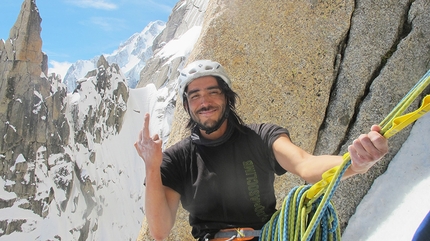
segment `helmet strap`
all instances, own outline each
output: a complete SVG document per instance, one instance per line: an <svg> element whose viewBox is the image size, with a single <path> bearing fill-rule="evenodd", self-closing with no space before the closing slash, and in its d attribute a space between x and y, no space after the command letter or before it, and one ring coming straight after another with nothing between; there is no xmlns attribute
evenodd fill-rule
<svg viewBox="0 0 430 241"><path fill-rule="evenodd" d="M201 130L206 131L204 132L208 135L214 132L220 128L224 121L224 120L228 119L230 112L230 108L228 102L223 116L223 117L219 120L215 126L209 128L199 123L195 122L195 126L196 126ZM183 106L184 108L188 113L191 119L191 115L188 103L186 97L184 97L183 100Z"/></svg>
<svg viewBox="0 0 430 241"><path fill-rule="evenodd" d="M202 130L208 135L214 132L220 128L224 121L224 120L228 119L229 113L230 113L230 109L231 108L227 107L223 116L217 123L216 125L210 128L208 128L198 123L197 124L198 128Z"/></svg>

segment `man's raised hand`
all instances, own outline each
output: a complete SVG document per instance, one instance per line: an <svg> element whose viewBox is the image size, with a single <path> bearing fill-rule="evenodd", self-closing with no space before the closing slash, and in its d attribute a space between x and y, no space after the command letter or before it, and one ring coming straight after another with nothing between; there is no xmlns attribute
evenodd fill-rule
<svg viewBox="0 0 430 241"><path fill-rule="evenodd" d="M150 137L149 129L149 125L150 115L146 112L144 119L144 124L142 129L139 133L138 138L134 145L139 155L144 161L147 169L149 169L152 167L159 168L161 164L162 158L162 141L157 134Z"/></svg>

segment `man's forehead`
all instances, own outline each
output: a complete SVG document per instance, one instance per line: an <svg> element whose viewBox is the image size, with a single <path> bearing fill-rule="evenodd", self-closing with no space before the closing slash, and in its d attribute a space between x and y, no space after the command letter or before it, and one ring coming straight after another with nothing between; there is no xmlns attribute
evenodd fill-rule
<svg viewBox="0 0 430 241"><path fill-rule="evenodd" d="M214 88L218 87L219 88L218 82L215 77L211 76L205 76L196 79L190 82L187 87L187 91L203 89Z"/></svg>

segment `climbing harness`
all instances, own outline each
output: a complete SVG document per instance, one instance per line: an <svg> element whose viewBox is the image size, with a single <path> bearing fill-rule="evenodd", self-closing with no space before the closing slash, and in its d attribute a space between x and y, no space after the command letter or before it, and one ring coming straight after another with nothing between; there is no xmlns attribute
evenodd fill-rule
<svg viewBox="0 0 430 241"><path fill-rule="evenodd" d="M234 228L232 229L223 229L216 233L213 239L210 239L210 241L242 241L251 240L255 238L260 236L260 230L255 230L251 228Z"/></svg>
<svg viewBox="0 0 430 241"><path fill-rule="evenodd" d="M339 223L335 208L330 201L345 171L351 164L350 154L348 152L343 155L343 163L325 172L322 176L322 180L312 185L305 185L293 188L285 199L280 210L275 213L269 222L265 224L261 232L260 240L264 241L275 240L285 241L308 240L336 241L340 240L341 236ZM420 107L416 110L410 113L400 116L430 83L430 70L429 70L380 124L381 128L381 133L385 138L389 138L403 129L415 121L426 113L430 111L430 94L424 98Z"/></svg>

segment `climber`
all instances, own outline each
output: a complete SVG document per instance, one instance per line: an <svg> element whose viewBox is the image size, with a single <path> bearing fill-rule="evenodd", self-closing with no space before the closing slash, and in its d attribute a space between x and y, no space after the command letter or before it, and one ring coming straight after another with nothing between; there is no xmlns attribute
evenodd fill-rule
<svg viewBox="0 0 430 241"><path fill-rule="evenodd" d="M140 132L134 145L140 157L144 160L146 169L146 180L145 211L150 232L155 240L162 240L168 236L174 224L179 203L189 212L189 222L192 227L192 235L199 240L212 240L225 230L237 228L261 229L274 213L276 204L274 185L274 174L281 175L288 171L297 175L309 183L320 181L322 173L342 163L342 157L329 155L316 156L308 153L292 143L287 129L271 124L257 124L245 125L237 113L235 107L238 96L231 88L231 82L223 67L219 63L208 60L199 60L188 65L180 74L179 96L183 99L183 106L190 117L187 127L191 129L191 135L162 152L162 142L157 134L150 136L149 129L149 114L145 115L143 128ZM360 135L348 148L352 163L345 173L342 179L358 174L364 173L388 152L388 142L379 132L381 127L374 125L369 133ZM245 232L249 239L258 240L258 232Z"/></svg>

